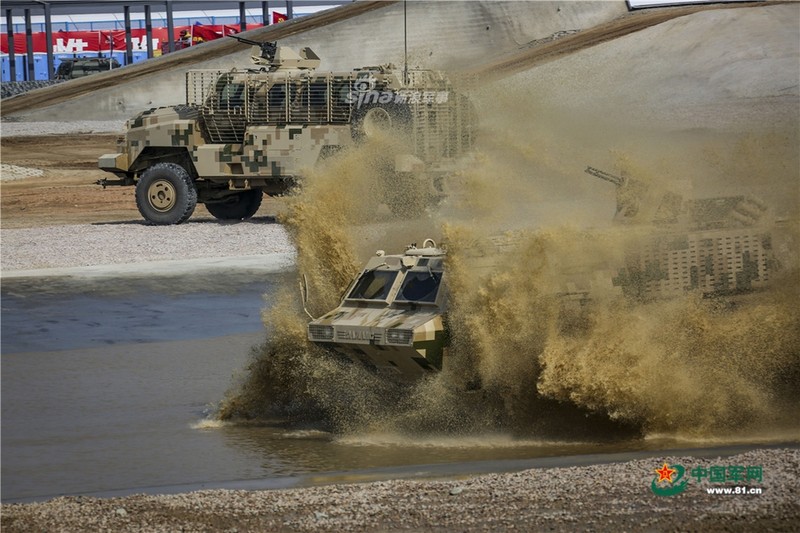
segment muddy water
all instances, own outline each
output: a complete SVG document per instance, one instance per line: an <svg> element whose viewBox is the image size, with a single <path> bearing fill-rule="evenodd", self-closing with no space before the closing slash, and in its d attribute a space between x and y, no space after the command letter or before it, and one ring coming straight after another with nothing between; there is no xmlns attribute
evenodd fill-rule
<svg viewBox="0 0 800 533"><path fill-rule="evenodd" d="M452 300L453 356L461 365L409 389L397 389L358 369L337 367L306 342L304 313L298 304L296 277L269 289L271 308L263 317L270 338L249 355L249 346L265 336L254 319L252 336L209 338L237 331L213 331L188 318L206 314L157 312L137 330L121 319L118 331L131 345L76 344L73 351L55 352L59 343L40 344L60 328L103 343L114 337L92 334L103 327L67 317L82 306L103 309L99 301L75 298L61 307L66 315L38 325L36 307L11 330L5 317L20 316L24 305L3 313L3 498L148 486L272 478L299 474L464 461L512 459L599 452L798 440L800 358L796 235L776 251L787 271L776 287L737 303L703 301L693 294L667 302L634 302L596 297L588 314L565 322L551 295L558 290L552 274L584 260L614 260L626 246L610 232L576 239L587 228L608 228L614 209L614 188L582 173L587 164L623 173L693 198L747 194L759 196L796 229L798 194L797 108L794 99L780 122L780 107L758 124L731 124L720 118L740 109L690 107L707 119L702 129L663 108L661 118L673 118L666 127L654 119L611 121L614 109L626 110L626 98L597 107L599 115L571 109L573 101L548 109L532 83L510 84L476 98L483 120L474 159L456 174L450 197L436 209L394 205L414 216L391 218L378 195L413 204L421 195L391 190L391 183L380 176L381 156L402 145L401 139L386 139L330 159L325 167L315 169L284 220L298 249L298 268L309 279L311 313L328 312L367 255L380 247L394 253L410 242L447 237ZM497 270L475 277L469 252L482 237L520 229L524 236ZM120 307L129 318L149 309L144 288L126 302L92 314L112 315ZM189 306L206 311L213 297L201 294ZM17 336L21 351L8 352L5 340ZM467 393L463 384L479 380L483 391ZM161 344L172 335L203 340ZM55 301L47 297L39 311Z"/></svg>
<svg viewBox="0 0 800 533"><path fill-rule="evenodd" d="M2 497L4 501L68 494L200 487L241 480L279 480L306 474L465 461L514 459L609 450L638 449L644 444L634 441L608 447L589 442L551 442L518 438L500 433L467 439L405 436L389 433L338 435L275 418L256 425L219 423L210 419L220 401L248 364L253 346L265 340L259 312L270 305L277 287L286 283L284 274L264 276L242 276L217 285L219 291L207 292L203 280L178 288L174 279L108 280L101 283L43 279L2 283Z"/></svg>
<svg viewBox="0 0 800 533"><path fill-rule="evenodd" d="M620 435L616 437L550 438L495 428L458 433L403 431L389 425L347 432L326 430L321 424L286 417L247 422L221 422L214 419L220 402L235 384L245 381L254 348L266 339L259 313L273 305L277 287L285 286L294 273L262 276L243 275L209 293L204 282L178 289L171 279L129 280L87 284L44 279L2 283L2 497L4 501L39 499L62 494L99 493L104 495L144 491L168 492L208 487L277 487L341 480L359 480L412 475L422 472L443 475L521 468L535 465L536 458L559 457L558 464L599 460L595 454L629 452L693 446L714 447L748 439L679 439L665 435L643 438ZM751 440L750 444L792 440L792 435L777 435Z"/></svg>

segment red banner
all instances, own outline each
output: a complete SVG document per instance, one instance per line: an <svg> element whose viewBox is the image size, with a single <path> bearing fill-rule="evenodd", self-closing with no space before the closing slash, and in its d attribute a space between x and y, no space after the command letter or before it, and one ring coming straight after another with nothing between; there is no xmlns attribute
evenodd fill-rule
<svg viewBox="0 0 800 533"><path fill-rule="evenodd" d="M17 54L23 54L27 52L27 44L25 34L16 34L14 37L14 52ZM46 42L45 33L41 32L32 34L33 40L33 46L34 52L39 51L46 52ZM0 50L3 53L8 53L8 38L6 33L3 33L0 37Z"/></svg>
<svg viewBox="0 0 800 533"><path fill-rule="evenodd" d="M272 24L276 24L281 22L287 20L287 16L284 14L280 13L276 11L273 11L272 16Z"/></svg>
<svg viewBox="0 0 800 533"><path fill-rule="evenodd" d="M77 54L107 52L111 50L118 52L126 51L125 30L104 30L102 31L59 31L53 33L52 46L53 54ZM239 32L239 27L232 25L204 25L196 24L192 26L178 26L174 28L173 41L178 42L184 40L187 46L209 41ZM147 51L148 46L145 28L131 29L131 43L133 51ZM168 33L165 27L152 28L152 50L158 51L168 43ZM32 33L34 53L47 53L45 32ZM14 37L14 54L25 54L27 50L25 34L17 33ZM4 32L0 37L0 52L8 55L8 36ZM263 26L260 24L248 24L246 28L251 29ZM181 32L187 32L188 39L183 39Z"/></svg>

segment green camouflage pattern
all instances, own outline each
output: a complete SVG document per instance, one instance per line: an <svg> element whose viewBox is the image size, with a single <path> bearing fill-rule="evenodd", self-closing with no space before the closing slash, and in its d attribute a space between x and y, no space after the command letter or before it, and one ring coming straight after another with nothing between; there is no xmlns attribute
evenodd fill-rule
<svg viewBox="0 0 800 533"><path fill-rule="evenodd" d="M447 302L447 293L444 275L445 252L428 239L420 249L412 245L401 255L385 255L380 251L368 261L361 273L348 289L340 306L321 317L310 322L308 326L308 339L354 362L365 366L384 376L402 381L416 379L428 372L439 370L446 364L447 338L444 319Z"/></svg>
<svg viewBox="0 0 800 533"><path fill-rule="evenodd" d="M119 184L132 185L147 168L160 161L180 161L192 177L234 190L260 188L269 193L282 192L313 167L324 154L359 142L358 126L369 106L381 106L399 114L412 140L413 154L400 154L396 161L408 161L410 156L421 163L420 169L435 178L453 172L457 160L471 148L474 132L474 111L465 96L456 93L443 73L424 70L401 71L390 65L360 68L345 72L314 72L319 60L311 50L303 49L299 54L280 46L270 69L250 70L198 70L187 73L187 102L183 105L146 110L127 122L124 140L118 144L117 153L100 156L98 167L125 179Z"/></svg>
<svg viewBox="0 0 800 533"><path fill-rule="evenodd" d="M146 149L181 148L188 152L205 143L199 124L199 110L185 106L176 106L150 109L127 121L125 138L118 146L118 154L104 154L99 160L99 168L117 173L147 168L136 164L142 162L142 154Z"/></svg>

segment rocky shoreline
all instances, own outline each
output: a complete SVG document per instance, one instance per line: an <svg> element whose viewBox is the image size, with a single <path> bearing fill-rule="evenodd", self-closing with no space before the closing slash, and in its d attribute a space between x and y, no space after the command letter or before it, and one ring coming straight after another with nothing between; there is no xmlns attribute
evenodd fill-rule
<svg viewBox="0 0 800 533"><path fill-rule="evenodd" d="M486 531L796 531L800 517L800 490L795 475L800 469L800 449L763 449L723 458L666 457L580 467L535 469L517 472L436 481L400 480L263 491L211 490L169 495L135 495L121 498L63 497L40 503L2 505L2 528L3 532L54 531ZM655 495L650 488L662 463L685 466L686 490L674 496ZM760 468L761 480L712 482L706 477L699 483L689 472L734 467ZM760 494L736 494L736 486L758 489ZM708 494L714 489L731 488L731 494Z"/></svg>

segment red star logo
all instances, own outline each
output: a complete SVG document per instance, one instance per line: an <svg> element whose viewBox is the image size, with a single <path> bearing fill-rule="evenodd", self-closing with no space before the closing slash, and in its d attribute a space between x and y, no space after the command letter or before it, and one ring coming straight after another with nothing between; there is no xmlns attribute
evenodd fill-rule
<svg viewBox="0 0 800 533"><path fill-rule="evenodd" d="M657 482L668 481L672 484L672 477L677 471L677 470L670 468L668 464L664 463L663 467L655 470L659 477Z"/></svg>

